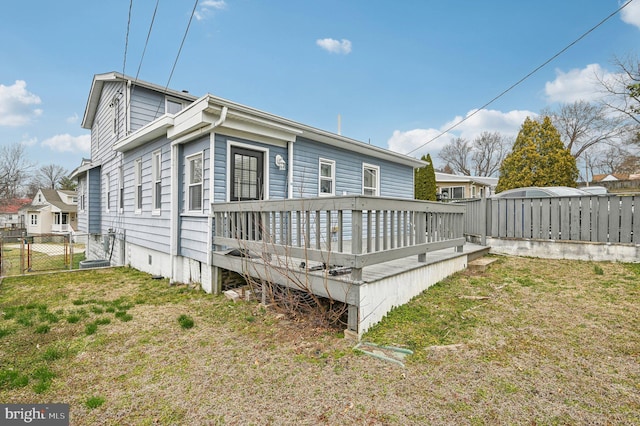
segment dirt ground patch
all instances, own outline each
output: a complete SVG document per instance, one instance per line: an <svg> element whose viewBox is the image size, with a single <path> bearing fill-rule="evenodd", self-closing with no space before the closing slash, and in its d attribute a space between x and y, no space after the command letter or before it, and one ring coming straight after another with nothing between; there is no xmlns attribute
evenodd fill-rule
<svg viewBox="0 0 640 426"><path fill-rule="evenodd" d="M363 338L378 344L409 348L415 353L407 358L405 367L361 354L335 330L313 327L301 320L284 319L249 302L237 303L168 283L128 269L92 271L7 279L0 286L0 332L0 370L22 370L28 376L32 365L46 365L55 375L46 391L39 392L34 378L25 386L13 386L0 374L0 399L4 402L69 402L73 425L116 424L166 425L329 424L387 425L424 424L640 424L640 269L624 264L502 258L482 274L460 273L440 283L391 314ZM28 327L17 320L30 309L59 315L46 334L36 333L37 319ZM184 330L176 319L187 314L196 325ZM62 356L52 360L44 356L52 348L63 348ZM96 408L88 408L87 399L98 396L105 401ZM109 318L91 334L86 334L86 325ZM77 314L82 318L75 324L63 319ZM131 318L125 321L116 312L126 312Z"/></svg>

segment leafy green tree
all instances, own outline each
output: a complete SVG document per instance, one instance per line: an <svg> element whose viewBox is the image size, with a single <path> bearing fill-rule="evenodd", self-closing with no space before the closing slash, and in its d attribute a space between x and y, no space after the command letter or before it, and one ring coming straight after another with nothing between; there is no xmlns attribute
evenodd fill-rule
<svg viewBox="0 0 640 426"><path fill-rule="evenodd" d="M559 133L553 125L549 117L545 116L541 122L527 118L524 123L513 146L511 153L507 155L500 167L500 177L495 192L499 192L509 189L528 186L568 186L575 187L578 173L575 159L569 150L565 148Z"/></svg>
<svg viewBox="0 0 640 426"><path fill-rule="evenodd" d="M69 190L73 191L77 190L77 183L71 179L67 176L64 176L60 179L59 184L59 189L64 190Z"/></svg>
<svg viewBox="0 0 640 426"><path fill-rule="evenodd" d="M435 201L437 189L435 175L435 169L429 153L420 159L428 163L425 167L415 169L414 174L414 186L415 198L419 200L426 200Z"/></svg>

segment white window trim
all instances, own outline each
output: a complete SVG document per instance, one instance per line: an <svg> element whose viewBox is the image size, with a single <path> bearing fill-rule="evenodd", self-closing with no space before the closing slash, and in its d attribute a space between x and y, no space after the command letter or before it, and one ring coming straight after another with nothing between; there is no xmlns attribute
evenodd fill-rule
<svg viewBox="0 0 640 426"><path fill-rule="evenodd" d="M31 226L37 226L38 224L38 215L36 214L30 214L30 222Z"/></svg>
<svg viewBox="0 0 640 426"><path fill-rule="evenodd" d="M124 168L121 164L119 167L118 191L118 209L120 213L124 213Z"/></svg>
<svg viewBox="0 0 640 426"><path fill-rule="evenodd" d="M186 102L177 98L170 97L166 96L165 99L165 114L168 114L175 115L181 111L186 107ZM170 102L174 103L179 104L182 106L181 110L176 113L168 113L169 108L169 104Z"/></svg>
<svg viewBox="0 0 640 426"><path fill-rule="evenodd" d="M270 153L269 148L259 146L235 141L229 140L227 142L227 150L226 154L227 158L226 164L227 172L226 192L225 196L226 202L230 202L231 188L232 183L231 180L231 167L233 167L231 163L231 148L236 147L248 149L256 151L260 151L264 153L263 158L263 182L264 187L263 190L263 200L269 200L270 184L269 180L270 172L270 161L269 163Z"/></svg>
<svg viewBox="0 0 640 426"><path fill-rule="evenodd" d="M376 170L376 183L374 196L379 196L380 194L380 167L376 165L371 164L363 163L362 172L362 192L363 196L365 193L365 189L373 189L370 187L365 187L364 182L365 170L367 169L371 169Z"/></svg>
<svg viewBox="0 0 640 426"><path fill-rule="evenodd" d="M105 176L105 210L108 214L110 211L110 198L111 194L110 181L110 173L106 173Z"/></svg>
<svg viewBox="0 0 640 426"><path fill-rule="evenodd" d="M336 165L336 161L324 158L319 158L318 179L318 196L335 196L336 190L335 183ZM331 165L331 175L330 180L331 178L332 187L331 185L332 191L329 193L321 193L321 183L323 179L328 179L327 177L323 177L321 173L322 173L322 164Z"/></svg>
<svg viewBox="0 0 640 426"><path fill-rule="evenodd" d="M142 160L143 159L139 158L134 161L134 214L141 214L142 210L142 194L138 187L142 187Z"/></svg>
<svg viewBox="0 0 640 426"><path fill-rule="evenodd" d="M118 97L114 96L110 105L111 109L111 122L112 134L119 138L120 116L119 111L119 107L120 101Z"/></svg>
<svg viewBox="0 0 640 426"><path fill-rule="evenodd" d="M161 149L152 153L152 215L156 215L156 216L161 214L161 206L159 209L157 206L157 202L162 203L161 196L162 198L162 158ZM159 181L160 183L160 188L158 192L156 186ZM160 198L158 201L158 197Z"/></svg>
<svg viewBox="0 0 640 426"><path fill-rule="evenodd" d="M78 190L79 191L78 208L79 212L84 213L85 211L85 181L84 181L79 185Z"/></svg>
<svg viewBox="0 0 640 426"><path fill-rule="evenodd" d="M204 151L200 151L190 155L185 158L185 182L186 186L185 201L185 211L191 213L204 213L204 171L205 167L204 160ZM202 169L201 176L201 180L199 184L190 184L191 178L191 160L197 157L201 157L201 165ZM190 187L197 185L201 185L201 205L199 209L191 210Z"/></svg>

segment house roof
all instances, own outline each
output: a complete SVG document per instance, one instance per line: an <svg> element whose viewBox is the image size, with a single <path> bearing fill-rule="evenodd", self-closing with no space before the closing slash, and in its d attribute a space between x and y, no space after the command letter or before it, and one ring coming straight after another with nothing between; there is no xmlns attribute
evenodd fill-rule
<svg viewBox="0 0 640 426"><path fill-rule="evenodd" d="M15 198L13 199L7 200L0 203L0 214L14 214L18 213L19 209L24 206L29 204L31 200L27 198Z"/></svg>
<svg viewBox="0 0 640 426"><path fill-rule="evenodd" d="M48 205L52 205L56 207L60 210L64 212L76 211L78 207L74 204L68 204L63 201L62 200L59 194L59 192L69 195L74 196L78 193L75 191L64 190L46 189L39 189L39 191L43 196L46 202L47 203L34 203L35 199L29 204L22 206L19 210L40 210Z"/></svg>
<svg viewBox="0 0 640 426"><path fill-rule="evenodd" d="M447 173L435 172L436 178L436 183L442 183L446 182L457 183L471 183L485 186L496 187L499 178L486 177L466 176L450 174Z"/></svg>
<svg viewBox="0 0 640 426"><path fill-rule="evenodd" d="M104 83L110 81L116 81L129 82L134 86L142 87L146 88L175 97L189 101L193 101L198 98L187 93L170 89L151 83L147 82L115 72L107 72L109 73L98 74L94 75L90 92L82 122L81 127L87 129L91 129L100 98Z"/></svg>
<svg viewBox="0 0 640 426"><path fill-rule="evenodd" d="M249 128L259 128L262 134L275 140L294 142L300 137L309 139L351 151L414 167L422 167L426 165L424 161L313 127L222 98L207 94L199 98L180 92L169 90L156 85L138 80L133 84L188 100L192 103L175 115L165 114L117 142L114 146L115 150L125 152L164 135L174 141L199 131L206 131L216 127L230 131L245 131ZM100 91L105 81L114 80L131 81L131 78L117 72L95 75L83 122L83 128L90 128L98 105Z"/></svg>

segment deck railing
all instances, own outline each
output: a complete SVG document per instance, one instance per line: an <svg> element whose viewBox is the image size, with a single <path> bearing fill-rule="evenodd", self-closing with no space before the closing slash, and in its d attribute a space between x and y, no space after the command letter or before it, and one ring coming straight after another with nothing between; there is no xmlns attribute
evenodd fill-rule
<svg viewBox="0 0 640 426"><path fill-rule="evenodd" d="M268 258L272 255L286 256L308 262L316 262L349 270L353 280L362 280L362 267L374 264L415 255L420 262L425 262L427 252L449 248L460 250L464 244L463 230L465 206L401 199L363 196L340 196L278 200L213 203L211 207L213 226L213 249L232 248L256 252Z"/></svg>

